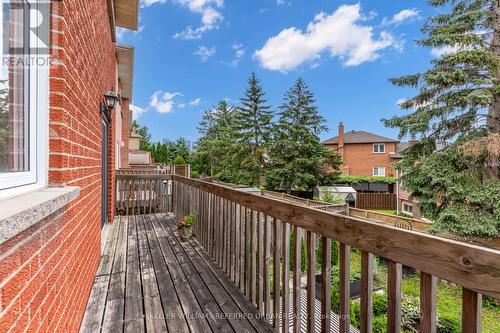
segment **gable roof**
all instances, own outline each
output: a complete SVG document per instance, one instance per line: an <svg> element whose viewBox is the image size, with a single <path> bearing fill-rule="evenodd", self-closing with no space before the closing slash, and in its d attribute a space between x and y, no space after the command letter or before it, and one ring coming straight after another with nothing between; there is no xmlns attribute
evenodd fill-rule
<svg viewBox="0 0 500 333"><path fill-rule="evenodd" d="M352 130L344 134L344 144L368 143L381 143L396 142L400 141L389 138L377 135L369 132L363 131L356 131ZM323 142L323 144L338 144L338 136L329 139Z"/></svg>

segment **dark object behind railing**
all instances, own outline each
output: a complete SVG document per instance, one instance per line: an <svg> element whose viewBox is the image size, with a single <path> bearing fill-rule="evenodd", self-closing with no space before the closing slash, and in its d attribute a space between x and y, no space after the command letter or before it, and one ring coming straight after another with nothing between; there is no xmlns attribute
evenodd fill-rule
<svg viewBox="0 0 500 333"><path fill-rule="evenodd" d="M371 332L374 254L386 259L387 265L387 332L401 332L401 286L403 275L403 264L420 272L420 332L436 332L436 309L437 279L441 278L463 287L462 298L462 332L481 333L481 321L482 293L500 299L500 251L481 247L352 217L336 214L267 196L253 194L206 182L174 176L173 181L174 196L173 211L178 218L194 212L198 217L193 232L206 251L267 318L282 318L287 322L292 322L296 332L300 330L301 317L307 319L308 332L313 332L317 323L321 323L322 332L330 332L331 316L330 308L331 282L331 240L339 242L340 252L339 257L340 333L350 332L350 260L351 246L361 250L361 287L360 316L361 332ZM305 237L307 264L307 286L303 291L301 265L302 251L301 246L292 246L291 238L294 244L300 244ZM317 267L321 267L321 314L317 315L315 282ZM307 309L301 309L301 303L307 297ZM322 256L317 262L317 249L319 245ZM278 329L280 320L270 320ZM288 332L288 325L282 325L283 332ZM291 257L293 265L288 265Z"/></svg>
<svg viewBox="0 0 500 333"><path fill-rule="evenodd" d="M143 175L116 175L116 198L115 205L116 213L120 215L143 214L161 212L170 212L172 209L172 175L161 175L155 174Z"/></svg>

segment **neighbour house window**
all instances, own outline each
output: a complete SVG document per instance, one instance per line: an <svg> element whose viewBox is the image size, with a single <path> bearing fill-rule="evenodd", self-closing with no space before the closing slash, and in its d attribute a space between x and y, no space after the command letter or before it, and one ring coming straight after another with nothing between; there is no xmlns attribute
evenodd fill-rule
<svg viewBox="0 0 500 333"><path fill-rule="evenodd" d="M385 167L374 167L373 170L373 176L385 176Z"/></svg>
<svg viewBox="0 0 500 333"><path fill-rule="evenodd" d="M413 205L407 203L403 203L402 208L403 212L410 214L413 214Z"/></svg>
<svg viewBox="0 0 500 333"><path fill-rule="evenodd" d="M381 143L377 144L374 144L373 147L373 152L376 153L385 153L385 144Z"/></svg>
<svg viewBox="0 0 500 333"><path fill-rule="evenodd" d="M47 88L48 84L47 67L47 58L37 59L42 42L37 37L38 23L42 18L33 11L38 10L38 4L32 4L32 0L16 1L0 1L0 15L2 19L0 26L0 53L1 57L0 68L0 194L4 194L4 190L32 184L40 184L45 183L46 175L40 174L47 160L42 149L47 149L48 143L43 141L47 134L46 126L48 98ZM40 60L44 61L43 65Z"/></svg>

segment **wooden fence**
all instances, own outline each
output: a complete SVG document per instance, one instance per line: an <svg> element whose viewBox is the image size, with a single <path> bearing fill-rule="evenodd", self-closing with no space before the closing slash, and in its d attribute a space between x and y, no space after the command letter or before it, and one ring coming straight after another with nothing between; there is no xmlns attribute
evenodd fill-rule
<svg viewBox="0 0 500 333"><path fill-rule="evenodd" d="M351 246L361 250L361 313L360 318L361 332L371 332L372 322L372 299L374 254L384 258L388 261L387 286L387 332L394 333L401 331L401 295L402 265L408 266L420 271L420 310L421 314L419 327L421 332L436 332L436 305L437 279L441 278L462 286L462 332L481 332L481 321L482 293L500 299L500 251L476 246L423 233L337 214L265 196L248 193L211 183L174 176L173 181L174 196L173 211L178 218L194 212L197 216L194 232L198 241L209 255L219 264L237 286L273 324L278 330L280 318L287 323L291 313L295 332L299 332L301 318L307 318L307 332L314 332L315 325L319 320L322 332L330 332L331 260L331 240L338 241L340 245L340 333L348 333L350 325L350 260ZM315 311L316 294L315 281L317 267L316 250L318 236L322 255L318 263L321 268L321 310L318 316ZM307 286L304 292L301 283L301 246L291 246L290 238L296 244L300 244L302 236L306 238L307 274ZM307 307L304 311L300 305L305 296L307 300ZM282 332L288 332L290 326L282 325ZM293 264L291 269L288 264L291 255Z"/></svg>
<svg viewBox="0 0 500 333"><path fill-rule="evenodd" d="M168 212L172 211L172 175L143 175L116 175L116 186L115 205L116 213L124 215L159 212Z"/></svg>
<svg viewBox="0 0 500 333"><path fill-rule="evenodd" d="M347 204L331 204L321 201L306 199L284 193L263 190L261 193L262 196L270 196L274 198L283 200L298 204L305 205L305 206L314 208L330 212L340 214L346 214L347 210Z"/></svg>
<svg viewBox="0 0 500 333"><path fill-rule="evenodd" d="M392 193L356 193L356 208L363 209L368 209L391 210L397 210L397 195Z"/></svg>
<svg viewBox="0 0 500 333"><path fill-rule="evenodd" d="M354 217L358 217L371 219L382 222L391 224L397 227L405 229L412 230L426 231L430 225L430 222L427 222L407 217L398 216L386 214L378 212L371 211L354 208L349 208L349 215Z"/></svg>

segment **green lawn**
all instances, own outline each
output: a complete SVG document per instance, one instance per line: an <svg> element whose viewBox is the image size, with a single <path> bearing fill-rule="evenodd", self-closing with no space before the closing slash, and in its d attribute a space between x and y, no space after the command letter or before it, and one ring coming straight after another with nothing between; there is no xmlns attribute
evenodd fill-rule
<svg viewBox="0 0 500 333"><path fill-rule="evenodd" d="M393 210L372 210L372 211L380 213L382 213L390 215L398 216L397 211Z"/></svg>

